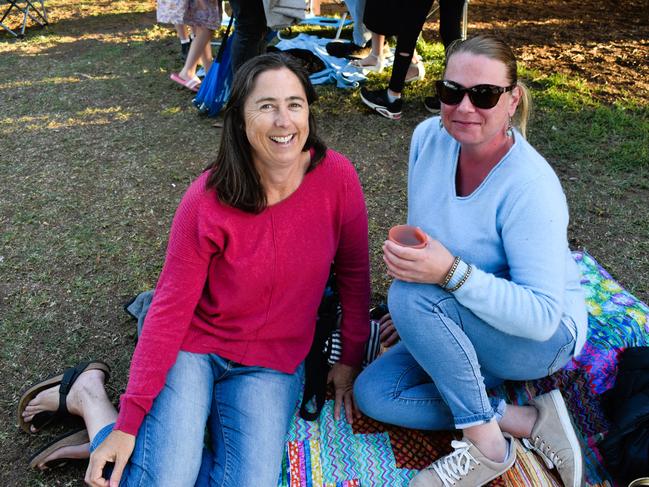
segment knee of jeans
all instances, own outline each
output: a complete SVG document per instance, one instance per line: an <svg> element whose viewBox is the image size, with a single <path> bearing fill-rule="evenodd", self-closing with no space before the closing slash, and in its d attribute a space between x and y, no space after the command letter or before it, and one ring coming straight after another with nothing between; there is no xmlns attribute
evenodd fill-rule
<svg viewBox="0 0 649 487"><path fill-rule="evenodd" d="M428 308L426 309L431 309L439 302L449 297L449 294L437 285L429 284L411 283L399 280L394 280L389 289L388 298L388 306L392 315L398 314L408 310Z"/></svg>

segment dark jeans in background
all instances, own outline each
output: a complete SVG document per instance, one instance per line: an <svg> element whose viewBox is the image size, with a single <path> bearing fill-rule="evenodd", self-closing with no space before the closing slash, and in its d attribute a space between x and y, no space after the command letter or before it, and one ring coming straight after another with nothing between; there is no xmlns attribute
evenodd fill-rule
<svg viewBox="0 0 649 487"><path fill-rule="evenodd" d="M248 60L264 52L266 46L266 42L265 38L267 33L266 19L262 0L230 0L230 5L232 9L235 20L234 25L235 29L232 38L232 69L235 74L240 66Z"/></svg>

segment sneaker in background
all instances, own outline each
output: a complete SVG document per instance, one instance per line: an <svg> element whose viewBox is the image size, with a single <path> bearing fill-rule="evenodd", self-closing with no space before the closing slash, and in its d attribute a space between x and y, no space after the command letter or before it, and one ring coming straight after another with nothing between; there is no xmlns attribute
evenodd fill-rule
<svg viewBox="0 0 649 487"><path fill-rule="evenodd" d="M574 429L566 406L560 391L556 389L548 393L534 398L531 403L538 411L538 417L532 431L531 438L523 438L523 444L530 449L536 451L544 460L549 468L556 467L565 487L581 487L583 474L583 459L580 444Z"/></svg>
<svg viewBox="0 0 649 487"><path fill-rule="evenodd" d="M389 101L387 94L387 89L371 91L364 87L360 91L361 100L368 106L384 117L394 120L399 120L401 117L402 106L403 100L399 98L392 102Z"/></svg>
<svg viewBox="0 0 649 487"><path fill-rule="evenodd" d="M439 99L436 94L435 96L426 97L424 100L424 105L425 107L430 113L437 114L440 112L441 108L441 104Z"/></svg>

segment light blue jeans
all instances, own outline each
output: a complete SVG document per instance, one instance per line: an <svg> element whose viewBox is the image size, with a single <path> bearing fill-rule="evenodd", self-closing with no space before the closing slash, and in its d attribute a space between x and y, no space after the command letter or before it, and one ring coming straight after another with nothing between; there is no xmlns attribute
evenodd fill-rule
<svg viewBox="0 0 649 487"><path fill-rule="evenodd" d="M303 364L292 374L282 373L268 368L244 366L222 358L214 354L199 354L180 351L174 365L167 376L166 383L143 422L137 435L135 449L125 470L120 485L172 487L210 486L227 487L244 486L277 487L289 422L296 408L301 390ZM92 440L91 452L99 446L112 430L112 424L102 429ZM210 449L204 448L205 426L208 425Z"/></svg>
<svg viewBox="0 0 649 487"><path fill-rule="evenodd" d="M354 393L358 407L367 415L380 421L416 429L436 430L461 429L488 422L495 417L498 421L504 413L505 403L501 398L489 398L485 389L498 385L505 380L529 380L547 376L558 370L571 359L576 341L563 323L548 341L540 342L505 334L487 324L458 302L452 294L435 285L416 284L395 280L389 291L389 307L393 321L402 340L381 356L361 373L355 382Z"/></svg>

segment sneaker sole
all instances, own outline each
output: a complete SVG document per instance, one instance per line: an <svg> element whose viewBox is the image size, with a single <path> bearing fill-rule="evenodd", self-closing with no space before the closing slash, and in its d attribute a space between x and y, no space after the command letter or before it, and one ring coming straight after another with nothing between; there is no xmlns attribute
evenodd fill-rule
<svg viewBox="0 0 649 487"><path fill-rule="evenodd" d="M401 112L395 113L391 112L384 107L380 105L375 104L364 98L362 93L360 93L360 97L363 102L378 113L386 118L393 120L399 120L401 117Z"/></svg>
<svg viewBox="0 0 649 487"><path fill-rule="evenodd" d="M575 430L570 416L564 400L559 390L556 389L550 392L550 396L554 404L562 426L567 437L573 452L575 461L575 473L572 487L582 487L583 469L583 460L580 443L575 433Z"/></svg>

